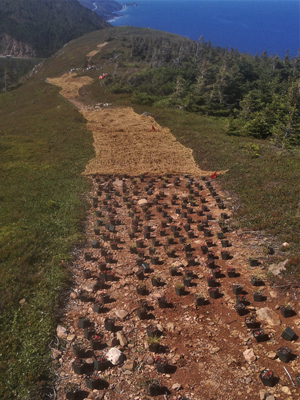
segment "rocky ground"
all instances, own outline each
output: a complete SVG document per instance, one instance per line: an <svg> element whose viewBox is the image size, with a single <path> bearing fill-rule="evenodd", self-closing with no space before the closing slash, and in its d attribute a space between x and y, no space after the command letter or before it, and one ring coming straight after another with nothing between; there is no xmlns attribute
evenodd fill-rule
<svg viewBox="0 0 300 400"><path fill-rule="evenodd" d="M79 398L100 399L151 399L147 382L157 379L160 388L156 398L175 399L293 399L298 397L299 391L294 387L284 368L291 374L294 384L298 369L298 340L288 341L281 337L286 325L299 332L298 299L290 296L290 304L295 313L287 319L282 316L279 307L286 299L267 285L264 267L269 244L267 239L231 229L230 212L226 207L228 201L220 191L216 180L187 176L175 176L164 175L132 179L125 176L94 176L91 197L91 209L86 228L87 236L86 247L77 251L72 270L74 284L56 333L63 345L53 351L57 373L57 399L66 399L66 389L74 384L79 392ZM261 342L257 342L251 329L245 326L245 316L254 315L267 337ZM277 379L274 387L264 387L258 375L265 368L272 370ZM207 277L219 267L221 275L214 281L220 295L215 299L210 296ZM292 359L287 364L278 358L277 351L282 345L292 350ZM149 344L148 325L155 325L158 347L155 353ZM94 371L100 379L98 389L88 389L86 380ZM175 294L175 285L183 282L184 276L190 274L192 279L187 281L183 295ZM100 356L110 360L103 371L95 371L94 363ZM100 336L100 350L93 350L91 341L87 337L95 334ZM158 357L167 359L168 367L163 373L157 371ZM233 284L241 285L243 298L239 300L233 292ZM80 343L85 350L79 359L75 357L74 346ZM205 305L195 306L195 294L204 294ZM263 297L262 302L254 301L253 290L262 289ZM104 327L106 318L114 319L115 327L111 332ZM240 316L234 307L241 300L245 305L244 315ZM261 282L257 288L250 283L251 276L261 275ZM79 318L88 318L87 329L79 328ZM258 266L250 267L248 259L253 256L259 260ZM142 295L137 293L137 285L146 285L146 292ZM74 363L85 364L79 374L74 371ZM158 301L165 296L167 303L166 308L160 308ZM213 265L209 264L207 251L213 251ZM234 277L228 277L228 267L236 268ZM230 259L223 261L221 251L228 251ZM170 266L178 267L176 275L170 276ZM144 280L139 280L136 274L143 269ZM160 279L159 287L154 286L153 277ZM138 316L141 307L146 315ZM95 303L100 309L96 313ZM200 247L209 244L207 249Z"/></svg>

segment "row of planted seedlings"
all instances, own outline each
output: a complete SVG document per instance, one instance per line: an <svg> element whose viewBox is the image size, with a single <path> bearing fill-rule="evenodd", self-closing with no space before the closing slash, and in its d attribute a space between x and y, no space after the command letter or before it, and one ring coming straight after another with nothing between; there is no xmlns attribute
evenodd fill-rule
<svg viewBox="0 0 300 400"><path fill-rule="evenodd" d="M162 220L159 229L153 229L148 225L143 226L144 239L140 239L130 248L131 252L136 252L140 256L136 261L141 268L136 275L139 280L143 281L145 277L145 273L152 272L149 264L145 259L145 252L138 250L145 247L144 243L150 239L153 245L148 247L148 257L152 265L160 265L160 259L166 256L172 259L176 257L179 248L184 251L187 267L192 267L197 265L196 258L193 254L194 249L190 241L196 237L191 227L192 223L197 224L192 218L192 215L205 216L204 211L208 211L207 207L202 206L200 210L191 209L197 205L192 194L193 190L189 189L189 197L184 196L180 200L175 193L172 195L171 204L175 210L175 214L179 215L184 222L181 227L175 223L171 214L170 206L162 193L157 194L153 201L156 206L154 211L159 214ZM149 350L159 352L163 349L160 344L160 339L156 326L150 325L147 331L149 339ZM192 270L185 270L182 283L175 284L175 292L180 296L186 293L184 288L192 286L192 278L196 276ZM170 367L166 358L162 357L158 357L155 359L158 372L166 372L170 371ZM152 286L158 287L164 285L159 275L154 274L151 277ZM212 216L210 215L198 223L198 231L203 232ZM171 306L164 295L158 298L158 302L159 308L166 308ZM136 287L139 295L148 295L147 286L142 283ZM149 393L159 393L159 384L151 382L152 386L148 389ZM140 317L147 319L147 312L145 304L141 304ZM170 266L169 270L170 276L178 276L177 266ZM201 302L202 296L196 294L195 299L197 305ZM157 247L160 243L166 252L158 252ZM211 245L211 240L207 239L206 247ZM191 180L189 179L186 185L191 187ZM179 199L181 202L181 209L178 205ZM143 212L149 212L147 206ZM206 203L201 196L202 204ZM156 330L156 334L151 333ZM204 190L201 186L200 190ZM211 237L210 233L207 237Z"/></svg>
<svg viewBox="0 0 300 400"><path fill-rule="evenodd" d="M233 293L236 297L236 305L233 307L238 314L245 317L245 325L252 330L253 338L259 343L269 340L268 334L264 332L256 318L254 313L249 314L246 306L251 303L245 297L242 285L233 283L232 288ZM201 246L202 253L207 255L206 265L211 271L207 277L207 284L210 297L215 298L220 297L217 279L221 277L221 270L215 264L215 253L208 248L213 246L212 240L207 240L205 244ZM224 221L229 216L225 213L221 213L221 217L220 224L221 232L217 232L218 239L221 239L222 249L220 255L223 260L227 260L232 258L229 252L226 248L230 246L229 241L224 237L224 233L228 230ZM251 278L251 285L255 287L253 291L253 302L261 302L267 300L260 287L265 284L259 275L255 274ZM272 370L265 369L260 372L259 376L263 384L267 386L274 386L277 381ZM295 358L290 348L286 346L281 346L276 352L279 359L286 363ZM286 327L280 337L289 341L295 340L298 336L290 327ZM295 314L290 305L286 304L279 307L283 317L287 318ZM227 274L229 278L235 278L239 275L233 267L227 267ZM204 295L196 295L196 304L201 305L205 304L205 299ZM251 257L249 259L249 266L254 267L258 266L258 259ZM300 387L300 374L295 377L298 387ZM204 228L204 235L208 237L211 232L206 228ZM213 196L216 196L214 189L209 185L210 190ZM221 200L218 197L218 202Z"/></svg>
<svg viewBox="0 0 300 400"><path fill-rule="evenodd" d="M97 221L94 232L97 237L102 233L102 239L95 238L92 243L92 248L100 251L101 257L104 257L104 261L100 261L98 265L100 272L97 287L104 290L107 281L113 281L115 278L112 269L107 269L107 265L114 262L113 254L118 248L119 241L116 227L122 223L117 217L117 210L120 205L115 197L120 196L120 192L113 190L113 186L108 182L106 186L104 199L102 199L101 210L97 209L99 205L99 196L103 195L100 186L97 191L97 197L93 198L93 205L96 210L97 219L106 215L109 218L103 223ZM76 356L83 356L76 358L73 364L74 373L83 374L87 374L86 379L86 384L90 389L106 387L108 382L103 381L96 373L90 374L94 370L101 370L110 366L110 363L101 355L96 352L106 345L102 341L103 335L96 331L93 323L87 318L79 318L78 326L84 329L84 334L85 338L90 340L90 344L94 352L95 360L92 365L88 365L84 360L84 356L89 355L89 351L82 347L82 343L77 343L72 347ZM81 292L79 297L82 302L94 302L93 309L96 313L101 313L105 311L105 304L107 303L108 295L103 293L94 299L90 293ZM114 320L110 318L106 318L104 322L105 329L114 331ZM158 357L155 360L159 372L162 372L162 364L167 364L165 359ZM145 302L141 302L138 311L138 315L141 319L145 318L141 308L145 307ZM75 398L76 394L74 390L70 389L67 393L67 398ZM85 278L89 279L92 275L92 271L88 269L83 272ZM86 252L85 259L95 261L94 256ZM153 389L149 383L148 388L149 394L157 391L157 386ZM112 251L108 251L108 246L103 246L104 242L108 243L111 238L110 247ZM137 195L138 191L134 189L132 194ZM123 191L128 192L126 186L123 186ZM123 201L128 199L123 195ZM105 231L100 229L104 225ZM145 220L149 219L145 214ZM152 337L152 341L158 340ZM164 368L170 369L168 365ZM136 264L140 264L139 259ZM77 353L77 349L82 352ZM145 261L142 265L146 265Z"/></svg>
<svg viewBox="0 0 300 400"><path fill-rule="evenodd" d="M144 238L137 241L131 248L131 252L137 252L140 256L136 261L141 268L137 275L137 279L144 280L145 274L152 271L147 260L148 258L156 270L163 260L167 257L171 259L175 258L180 251L184 250L187 265L192 267L196 265L192 244L187 242L192 240L195 236L189 225L193 222L187 218L191 219L192 214L197 214L189 208L197 206L190 190L189 196L178 197L176 193L172 193L171 204L167 201L166 196L161 192L156 195L152 202L156 206L152 210L156 217L162 219L161 225L157 228L152 228L148 225L143 225L143 230ZM163 349L160 344L160 336L156 330L156 336L150 333L158 328L152 325L148 329L149 350L157 352L161 352ZM192 271L187 270L184 274L183 283L175 284L175 290L180 296L183 288L191 286L191 280L194 275ZM170 372L170 367L166 358L160 356L155 358L156 367L158 372ZM148 393L155 394L159 394L161 389L157 382L151 381L148 389ZM152 286L158 287L164 284L159 275L153 274L151 277ZM158 298L158 302L159 308L164 308L172 306L164 295ZM187 219L182 227L175 223L171 214L174 208L177 215L182 219ZM137 292L141 295L145 295L149 292L142 282L137 288ZM147 319L147 312L145 304L141 304L140 316ZM171 266L169 272L172 276L177 275L176 267ZM142 211L149 216L146 221L152 218L148 206ZM148 256L145 260L145 254L138 249L148 247ZM204 206L197 215L204 216ZM151 240L152 246L147 246L149 240ZM186 186L191 186L190 182L186 182ZM181 209L177 205L181 201ZM166 262L163 262L163 267L165 267ZM205 224L207 227L207 220Z"/></svg>
<svg viewBox="0 0 300 400"><path fill-rule="evenodd" d="M249 313L248 307L251 303L247 300L245 295L247 292L243 290L243 286L237 283L232 285L232 291L235 296L236 303L234 308L238 315L246 317L244 321L247 328L252 330L252 334L257 343L268 341L270 336L260 327L260 323L257 319L255 313ZM252 293L254 303L266 301L266 297L260 287L264 286L264 282L260 275L254 273L249 280L254 289ZM278 380L274 375L273 371L269 369L264 369L260 372L259 377L265 386L274 386ZM286 363L295 358L295 355L293 355L291 349L286 346L282 346L275 352L280 360ZM296 333L288 326L281 334L281 338L290 341L295 340L297 337ZM208 277L208 286L212 288L215 286L215 279L220 277L220 271L217 266ZM287 304L279 306L281 314L285 319L295 314L290 305ZM239 275L234 267L228 267L227 272L228 278L235 278ZM257 259L253 257L249 257L249 267L256 267L260 264ZM230 253L225 250L221 250L221 258L224 260L231 259ZM229 247L230 245L228 240L221 240L222 247ZM215 267L214 261L207 260L206 263L209 268ZM300 374L297 374L295 378L299 388L300 386ZM207 251L208 259L213 260L214 254ZM201 247L206 252L205 246ZM222 237L222 233L217 235Z"/></svg>
<svg viewBox="0 0 300 400"><path fill-rule="evenodd" d="M91 251L86 252L84 256L85 261L91 262L91 268L87 268L82 272L85 279L97 278L97 283L95 287L96 296L87 291L82 290L79 294L79 300L85 303L93 303L93 310L96 315L107 314L110 310L109 305L111 301L108 290L111 286L118 278L115 274L113 267L118 258L117 253L121 249L122 243L121 238L118 232L119 227L125 229L125 225L119 215L122 204L121 196L131 191L124 184L120 191L114 188L111 177L95 177L96 188L95 195L92 199L92 205L95 211L96 219L96 223L93 230L95 237L91 244ZM86 317L79 317L78 322L78 327L84 329L84 341L74 343L73 347L73 351L76 358L72 365L74 372L80 375L85 375L86 387L92 390L97 389L102 389L108 387L108 383L98 373L114 366L104 355L103 351L106 347L103 330L114 333L122 327L116 327L115 323L115 319L108 317L104 319L101 333L98 324ZM80 398L81 394L77 385L70 384L66 388L66 398L71 399ZM94 357L93 363L87 363L86 359L92 356ZM98 270L95 274L93 266L96 262Z"/></svg>
<svg viewBox="0 0 300 400"><path fill-rule="evenodd" d="M245 324L247 328L252 330L252 335L257 343L267 342L270 339L268 333L264 331L256 317L255 313L248 313L246 306L250 304L243 293L243 286L236 284L238 285L233 285L233 292L236 296L236 302L235 309L240 316L245 316ZM252 274L250 281L251 285L256 288L252 293L254 303L261 302L267 300L260 288L264 286L264 282L260 275L256 274ZM259 377L262 383L266 386L273 387L279 380L279 378L275 377L273 370L266 368L259 373ZM295 359L296 356L288 346L284 345L279 347L276 351L278 359L285 363ZM281 334L281 338L287 341L292 341L298 338L295 332L290 327L286 327ZM288 318L296 314L289 304L284 304L279 307L282 318ZM258 266L258 260L254 258L249 258L249 263L250 267L254 267ZM300 387L300 373L295 376L298 387ZM293 378L289 376L291 380Z"/></svg>

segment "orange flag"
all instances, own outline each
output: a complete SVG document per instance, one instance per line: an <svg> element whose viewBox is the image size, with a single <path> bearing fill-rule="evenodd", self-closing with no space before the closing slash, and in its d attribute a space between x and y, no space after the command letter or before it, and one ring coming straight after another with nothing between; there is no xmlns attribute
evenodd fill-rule
<svg viewBox="0 0 300 400"><path fill-rule="evenodd" d="M212 179L216 178L217 174L216 170L210 177Z"/></svg>
<svg viewBox="0 0 300 400"><path fill-rule="evenodd" d="M155 128L152 124L152 131L155 131Z"/></svg>

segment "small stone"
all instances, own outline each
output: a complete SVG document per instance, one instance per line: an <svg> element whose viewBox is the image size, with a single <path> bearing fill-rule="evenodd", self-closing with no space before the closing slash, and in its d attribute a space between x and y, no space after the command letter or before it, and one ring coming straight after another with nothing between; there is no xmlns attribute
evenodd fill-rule
<svg viewBox="0 0 300 400"><path fill-rule="evenodd" d="M261 322L265 322L267 324L271 326L277 326L281 324L281 321L278 314L274 311L268 307L265 307L260 309L256 311L257 319L257 320Z"/></svg>
<svg viewBox="0 0 300 400"><path fill-rule="evenodd" d="M250 384L252 381L252 379L248 377L245 379L245 382L246 384Z"/></svg>
<svg viewBox="0 0 300 400"><path fill-rule="evenodd" d="M136 203L141 206L148 204L148 201L145 199L141 199Z"/></svg>
<svg viewBox="0 0 300 400"><path fill-rule="evenodd" d="M106 356L109 361L114 365L118 365L122 363L124 359L124 355L123 354L120 350L115 347L112 347L108 352Z"/></svg>
<svg viewBox="0 0 300 400"><path fill-rule="evenodd" d="M62 327L64 326L58 325L56 331L57 337L60 338L66 338L68 334L67 335L67 331L66 328Z"/></svg>
<svg viewBox="0 0 300 400"><path fill-rule="evenodd" d="M265 391L267 390L261 389L259 392L260 400L265 400L267 395L269 394Z"/></svg>
<svg viewBox="0 0 300 400"><path fill-rule="evenodd" d="M76 293L75 292L71 292L70 294L70 298L72 299L76 299L77 297Z"/></svg>
<svg viewBox="0 0 300 400"><path fill-rule="evenodd" d="M27 304L26 299L24 298L20 300L19 302L20 306L21 304L22 306Z"/></svg>
<svg viewBox="0 0 300 400"><path fill-rule="evenodd" d="M270 291L269 293L270 297L274 299L278 297L277 293L274 291Z"/></svg>
<svg viewBox="0 0 300 400"><path fill-rule="evenodd" d="M172 385L172 390L178 391L179 390L183 387L182 386L180 383L176 383Z"/></svg>
<svg viewBox="0 0 300 400"><path fill-rule="evenodd" d="M153 365L154 363L154 358L151 356L150 356L146 358L145 363L148 365Z"/></svg>
<svg viewBox="0 0 300 400"><path fill-rule="evenodd" d="M286 270L286 265L289 261L288 259L284 261L277 264L271 264L268 269L268 271L272 273L272 274L276 276L280 274L281 272Z"/></svg>
<svg viewBox="0 0 300 400"><path fill-rule="evenodd" d="M282 392L288 395L291 395L291 391L290 391L289 387L285 386L284 385L281 389Z"/></svg>
<svg viewBox="0 0 300 400"><path fill-rule="evenodd" d="M128 341L126 337L123 332L119 331L118 331L116 335L116 337L122 347L126 346L128 343Z"/></svg>
<svg viewBox="0 0 300 400"><path fill-rule="evenodd" d="M272 359L273 361L275 359L277 355L276 352L270 351L272 352L270 352L267 354L268 358Z"/></svg>
<svg viewBox="0 0 300 400"><path fill-rule="evenodd" d="M98 281L96 280L92 281L90 281L84 285L83 286L83 290L88 292L91 293L92 293L97 289Z"/></svg>
<svg viewBox="0 0 300 400"><path fill-rule="evenodd" d="M211 354L215 354L219 352L220 350L220 348L218 347L216 347L211 350Z"/></svg>
<svg viewBox="0 0 300 400"><path fill-rule="evenodd" d="M275 396L273 395L268 395L266 398L266 400L276 400Z"/></svg>
<svg viewBox="0 0 300 400"><path fill-rule="evenodd" d="M170 322L168 323L167 323L166 327L167 331L172 332L174 332L175 327L174 329L174 323Z"/></svg>
<svg viewBox="0 0 300 400"><path fill-rule="evenodd" d="M116 317L120 319L121 320L125 320L128 315L128 312L124 310L116 310L115 313Z"/></svg>
<svg viewBox="0 0 300 400"><path fill-rule="evenodd" d="M136 365L135 361L129 360L125 361L125 362L122 369L125 371L126 370L130 371L134 371L134 370L136 366Z"/></svg>
<svg viewBox="0 0 300 400"><path fill-rule="evenodd" d="M256 360L256 356L253 349L248 349L243 352L243 353L245 360L249 363L251 363L255 361Z"/></svg>

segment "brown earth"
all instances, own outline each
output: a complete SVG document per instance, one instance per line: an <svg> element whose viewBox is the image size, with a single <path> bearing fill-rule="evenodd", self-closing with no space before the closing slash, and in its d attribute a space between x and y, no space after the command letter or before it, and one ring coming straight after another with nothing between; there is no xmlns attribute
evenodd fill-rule
<svg viewBox="0 0 300 400"><path fill-rule="evenodd" d="M57 376L56 393L58 400L66 399L65 390L67 383L75 383L81 391L80 398L99 399L150 399L145 386L146 381L157 378L164 390L157 398L174 399L212 400L257 399L262 389L276 398L292 400L299 397L299 392L291 383L283 367L287 368L294 380L298 370L299 341L288 342L281 338L282 331L287 325L299 333L298 302L296 297L289 302L296 314L286 320L280 315L279 306L286 298L270 288L265 278L266 248L269 242L266 238L230 228L230 210L221 208L218 197L227 205L226 198L217 183L213 181L214 190L209 190L201 175L208 175L198 169L189 150L179 144L167 129L160 127L150 116L139 116L128 108L112 108L96 109L82 106L78 94L79 84L88 84L89 80L65 75L52 83L69 89L61 93L78 105L94 135L96 157L88 164L85 174L94 174L91 197L91 210L87 218L85 247L76 251L71 271L74 279L73 287L61 317L58 335L63 341L63 349L52 349ZM75 374L72 367L75 357L71 347L80 340L86 349L83 359L89 363L115 346L126 358L117 365L110 365L107 370L98 374L109 384L107 388L94 391L87 389L85 380L88 370L82 375ZM246 300L246 312L256 314L262 308L269 307L275 314L278 326L264 320L259 324L269 336L267 341L257 343L250 329L245 326L244 316L239 316L235 310L236 298L232 289L233 284L241 284ZM211 271L207 266L207 255L202 253L200 246L208 239L212 239L215 267L221 268L221 276L216 280L220 295L217 299L210 298L206 277ZM102 350L92 350L90 341L84 338L84 330L78 327L78 316L88 317L96 332L102 335ZM161 333L160 347L156 355L148 349L146 327L150 324L156 325ZM105 287L99 290L100 263L105 262L104 249L112 255L113 263L107 261L106 269L114 273L114 280L106 282ZM262 303L253 300L250 276L259 273L264 283L260 288L265 296ZM264 388L258 376L263 368L270 368L279 379L274 387ZM183 296L176 295L174 285L181 282L187 270L192 272L192 286L186 288ZM286 365L276 357L276 350L283 345L290 347L295 358ZM170 368L165 374L157 373L154 359L157 355L167 358ZM147 320L140 320L136 313L140 300L147 301ZM140 262L148 263L151 269L140 282L136 275ZM102 314L93 310L94 303L101 300L104 293L111 299L105 304ZM108 317L114 318L118 331L110 332L104 329L104 319ZM140 254L131 254L129 245L135 244L140 239L144 242ZM230 229L223 234L229 242L229 247L224 249L218 235L226 226ZM195 296L198 292L205 294L206 304L195 307ZM242 352L251 348L256 355L250 363L245 360ZM149 291L144 296L137 294L136 285L143 282ZM157 298L166 295L169 307L159 309ZM155 253L158 257L158 264L151 264L150 253L155 238ZM137 220L137 230L132 239L129 235L133 225L130 209ZM260 262L257 267L249 267L248 256L257 256ZM211 230L210 237L205 237L200 223L208 222L207 229ZM170 264L177 264L177 276L169 276ZM172 244L167 245L167 239L173 236L174 226L179 233ZM226 271L229 266L236 269L235 278L229 278ZM151 279L157 275L161 280L161 286L153 287ZM222 260L220 250L229 250L230 260ZM145 226L150 226L150 238L144 238ZM144 182L129 177L146 174ZM191 246L190 254L185 253L184 246L188 242ZM87 302L82 296L83 289L90 293ZM195 235L188 238L186 223ZM166 210L167 218L157 206L156 202ZM164 237L161 232L162 221L166 225ZM106 238L107 228L116 230ZM176 174L180 183L175 186L173 178ZM91 261L86 261L87 253L91 255ZM140 203L147 202L147 210ZM174 255L170 257L169 250L174 250ZM86 278L88 270L92 277ZM117 249L111 249L117 242Z"/></svg>

